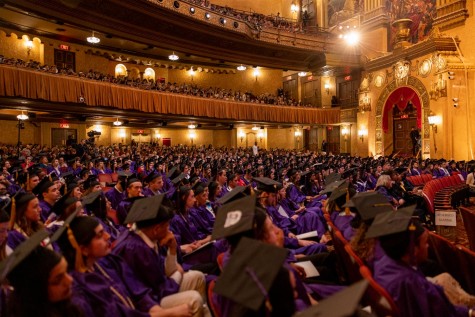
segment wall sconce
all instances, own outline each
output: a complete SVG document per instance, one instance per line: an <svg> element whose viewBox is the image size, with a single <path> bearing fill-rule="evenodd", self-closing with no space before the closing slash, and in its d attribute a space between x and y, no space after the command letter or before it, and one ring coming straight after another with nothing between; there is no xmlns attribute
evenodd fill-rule
<svg viewBox="0 0 475 317"><path fill-rule="evenodd" d="M26 42L27 54L30 55L30 53L33 47L33 41L29 40Z"/></svg>
<svg viewBox="0 0 475 317"><path fill-rule="evenodd" d="M157 139L158 142L161 138L161 134L158 132L156 132L155 134L155 138Z"/></svg>
<svg viewBox="0 0 475 317"><path fill-rule="evenodd" d="M253 76L255 76L255 79L257 83L258 76L260 75L260 74L259 70L256 68L255 68L253 72Z"/></svg>
<svg viewBox="0 0 475 317"><path fill-rule="evenodd" d="M364 113L366 111L371 111L371 97L367 96L366 92L365 95L360 101L360 104L358 108L358 112Z"/></svg>
<svg viewBox="0 0 475 317"><path fill-rule="evenodd" d="M192 66L191 69L188 71L191 77L191 81L193 81L193 78L195 74L195 72Z"/></svg>
<svg viewBox="0 0 475 317"><path fill-rule="evenodd" d="M437 134L437 124L440 124L441 122L441 117L436 115L431 111L429 114L428 119L429 125L431 126L433 133ZM436 138L434 134L433 138L434 140L434 148L435 154L437 151Z"/></svg>
<svg viewBox="0 0 475 317"><path fill-rule="evenodd" d="M446 81L447 80L443 79L442 74L439 74L438 78L436 82L431 82L429 94L431 99L437 100L439 98L443 97L447 97L447 92Z"/></svg>
<svg viewBox="0 0 475 317"><path fill-rule="evenodd" d="M299 143L300 143L300 139L302 135L301 131L298 128L294 133L294 135L297 141L297 149L299 149L300 148Z"/></svg>
<svg viewBox="0 0 475 317"><path fill-rule="evenodd" d="M126 134L125 130L120 130L119 132L119 136L122 140L122 143L124 143L124 140L126 136Z"/></svg>
<svg viewBox="0 0 475 317"><path fill-rule="evenodd" d="M94 128L95 131L103 133L102 132L102 126L100 125L95 125Z"/></svg>
<svg viewBox="0 0 475 317"><path fill-rule="evenodd" d="M366 129L363 128L358 131L358 135L362 142L364 141L364 136L366 136L368 132Z"/></svg>
<svg viewBox="0 0 475 317"><path fill-rule="evenodd" d="M189 137L191 142L192 147L193 146L193 142L196 137L196 133L194 131L190 131L189 133Z"/></svg>
<svg viewBox="0 0 475 317"><path fill-rule="evenodd" d="M299 9L298 5L293 2L292 3L290 7L291 11L291 13L296 13Z"/></svg>
<svg viewBox="0 0 475 317"><path fill-rule="evenodd" d="M345 141L347 140L347 138L349 131L347 127L346 126L342 128L341 132L343 136Z"/></svg>
<svg viewBox="0 0 475 317"><path fill-rule="evenodd" d="M329 83L325 83L324 86L325 92L326 90L327 96L330 92L330 84Z"/></svg>
<svg viewBox="0 0 475 317"><path fill-rule="evenodd" d="M242 131L240 131L239 134L239 136L241 144L242 144L243 140L245 136L245 133Z"/></svg>
<svg viewBox="0 0 475 317"><path fill-rule="evenodd" d="M259 138L261 144L264 135L262 131L259 131L257 135L258 139Z"/></svg>

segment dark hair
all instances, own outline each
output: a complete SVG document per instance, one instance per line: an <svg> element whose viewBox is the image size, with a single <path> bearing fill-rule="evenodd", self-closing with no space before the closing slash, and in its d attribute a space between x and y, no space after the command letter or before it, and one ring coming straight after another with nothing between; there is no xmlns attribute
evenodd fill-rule
<svg viewBox="0 0 475 317"><path fill-rule="evenodd" d="M9 299L8 306L8 310L9 316L21 317L38 316L42 317L57 316L83 316L78 307L72 304L70 300L66 300L56 303L50 303L48 299L48 284L49 276L53 268L60 262L62 257L55 252L46 248L39 246L24 260L15 268L9 276L9 280L14 289Z"/></svg>
<svg viewBox="0 0 475 317"><path fill-rule="evenodd" d="M395 260L399 260L410 251L411 243L412 238L415 244L419 243L420 236L424 233L425 230L422 226L419 221L414 220L413 222L417 230L413 231L405 230L405 231L389 235L383 236L379 238L380 244L383 249L387 255L391 258Z"/></svg>
<svg viewBox="0 0 475 317"><path fill-rule="evenodd" d="M93 217L87 216L81 216L75 218L70 225L73 235L79 246L87 246L92 240L96 236L95 230L99 224L100 224L98 220ZM65 257L68 263L68 270L72 271L75 269L76 257L76 249L72 245L69 239L69 234L67 229L60 237L57 242Z"/></svg>
<svg viewBox="0 0 475 317"><path fill-rule="evenodd" d="M214 181L210 183L208 187L209 189L208 199L213 202L216 199L215 194L217 187L218 189L219 184L216 182Z"/></svg>
<svg viewBox="0 0 475 317"><path fill-rule="evenodd" d="M181 214L185 214L187 212L186 209L186 201L190 194L192 190L191 188L186 186L182 186L177 190L178 194L176 200L176 207L177 213Z"/></svg>

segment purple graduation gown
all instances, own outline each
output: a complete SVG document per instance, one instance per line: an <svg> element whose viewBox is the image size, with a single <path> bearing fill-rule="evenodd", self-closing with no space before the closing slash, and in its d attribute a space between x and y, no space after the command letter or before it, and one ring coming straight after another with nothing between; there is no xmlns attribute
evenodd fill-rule
<svg viewBox="0 0 475 317"><path fill-rule="evenodd" d="M297 219L295 220L297 227L298 234L304 233L312 231L317 230L319 237L326 231L326 222L323 222L318 213L318 208L314 207L299 213ZM280 205L289 216L290 217L296 214L290 207L290 205L285 203L289 200L282 200Z"/></svg>
<svg viewBox="0 0 475 317"><path fill-rule="evenodd" d="M40 200L39 203L40 208L41 206L41 211L40 215L42 222L45 222L48 218L51 212L52 206L47 202L43 200Z"/></svg>
<svg viewBox="0 0 475 317"><path fill-rule="evenodd" d="M111 205L114 210L117 210L119 206L120 202L121 202L126 199L125 192L125 191L121 193L114 187L105 193L106 198L111 202Z"/></svg>
<svg viewBox="0 0 475 317"><path fill-rule="evenodd" d="M73 289L72 302L83 310L85 316L94 317L112 316L131 317L148 317L149 313L136 310L127 306L111 291L110 287L113 285L115 289L117 283L113 283L108 279L94 272L90 273L80 273L76 271L70 272L74 280ZM117 290L122 294L121 290Z"/></svg>
<svg viewBox="0 0 475 317"><path fill-rule="evenodd" d="M212 233L212 230L214 225L215 219L212 213L207 209L205 205L201 206L195 207L190 210L190 218L193 223L198 231L200 233L206 236ZM211 208L211 203L208 207Z"/></svg>
<svg viewBox="0 0 475 317"><path fill-rule="evenodd" d="M401 316L408 317L431 316L436 316L453 317L457 316L464 317L468 316L468 307L456 306L450 303L441 287L426 280L422 272L400 261L395 261L386 255L374 263L374 278L380 285L386 289L395 301L400 310Z"/></svg>
<svg viewBox="0 0 475 317"><path fill-rule="evenodd" d="M139 235L132 231L125 231L119 238L116 245L113 250L114 254L121 256L133 271L138 280L153 290L154 296L159 303L163 297L177 293L179 290L179 285L172 279L167 277L165 274L164 258L158 253L147 245Z"/></svg>

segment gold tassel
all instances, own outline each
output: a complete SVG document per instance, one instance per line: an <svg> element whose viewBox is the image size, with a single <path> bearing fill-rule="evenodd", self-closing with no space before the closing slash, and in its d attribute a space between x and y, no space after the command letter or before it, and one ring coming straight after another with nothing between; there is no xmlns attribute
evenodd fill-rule
<svg viewBox="0 0 475 317"><path fill-rule="evenodd" d="M345 215L348 216L351 214L350 208L349 207L345 207ZM347 188L346 201L347 203L350 199L350 196L349 191Z"/></svg>
<svg viewBox="0 0 475 317"><path fill-rule="evenodd" d="M52 176L53 175L49 174L49 179L52 183L53 179L52 181Z"/></svg>
<svg viewBox="0 0 475 317"><path fill-rule="evenodd" d="M9 230L12 230L14 226L15 222L16 214L16 200L14 196L11 201L11 211L10 215Z"/></svg>
<svg viewBox="0 0 475 317"><path fill-rule="evenodd" d="M70 243L76 251L75 267L76 271L80 272L81 273L85 273L86 271L86 267L83 260L81 249L76 240L73 232L69 225L67 225L67 231L68 239Z"/></svg>
<svg viewBox="0 0 475 317"><path fill-rule="evenodd" d="M26 191L29 192L31 191L29 181L29 173L27 173L26 187Z"/></svg>
<svg viewBox="0 0 475 317"><path fill-rule="evenodd" d="M68 194L67 193L67 185L66 183L65 183L64 187L65 185L64 190L64 195Z"/></svg>

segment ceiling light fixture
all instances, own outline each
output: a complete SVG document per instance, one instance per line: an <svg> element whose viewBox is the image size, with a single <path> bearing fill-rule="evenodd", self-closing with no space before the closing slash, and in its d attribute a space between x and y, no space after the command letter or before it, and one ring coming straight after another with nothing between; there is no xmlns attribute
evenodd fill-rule
<svg viewBox="0 0 475 317"><path fill-rule="evenodd" d="M196 127L196 125L195 124L192 124L188 125L188 128L191 129L195 129Z"/></svg>
<svg viewBox="0 0 475 317"><path fill-rule="evenodd" d="M246 66L243 66L242 64L239 66L237 66L237 70L239 71L243 71L246 70Z"/></svg>
<svg viewBox="0 0 475 317"><path fill-rule="evenodd" d="M92 36L88 37L87 38L87 42L92 44L96 44L100 42L100 39L99 38L95 36L95 32L93 30L92 32Z"/></svg>
<svg viewBox="0 0 475 317"><path fill-rule="evenodd" d="M113 121L113 125L116 126L120 126L124 123L121 121L119 121L118 117L114 123Z"/></svg>
<svg viewBox="0 0 475 317"><path fill-rule="evenodd" d="M299 72L298 75L300 77L305 77L307 74L307 72L301 71L303 72Z"/></svg>
<svg viewBox="0 0 475 317"><path fill-rule="evenodd" d="M259 130L259 127L255 126L254 127L253 125L252 130L255 131Z"/></svg>
<svg viewBox="0 0 475 317"><path fill-rule="evenodd" d="M24 114L24 111L21 111L21 114L17 115L17 119L22 121L27 120L29 119L28 115Z"/></svg>
<svg viewBox="0 0 475 317"><path fill-rule="evenodd" d="M177 55L173 52L172 54L168 56L169 60L175 61L179 59L179 56Z"/></svg>

